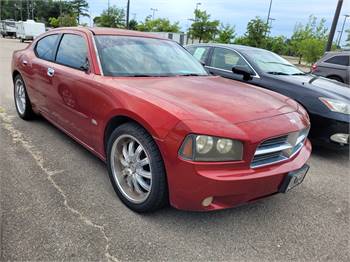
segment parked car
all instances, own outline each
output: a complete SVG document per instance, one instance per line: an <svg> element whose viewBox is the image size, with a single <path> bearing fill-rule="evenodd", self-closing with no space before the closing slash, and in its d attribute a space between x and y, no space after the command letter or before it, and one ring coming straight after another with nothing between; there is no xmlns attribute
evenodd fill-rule
<svg viewBox="0 0 350 262"><path fill-rule="evenodd" d="M43 33L45 33L45 24L36 22L33 20L28 20L26 21L20 21L16 22L16 36L23 42L27 40L32 40L38 36Z"/></svg>
<svg viewBox="0 0 350 262"><path fill-rule="evenodd" d="M311 66L311 72L316 75L323 76L332 79L336 80L343 83L350 84L350 51L343 51L339 52L326 52L324 56Z"/></svg>
<svg viewBox="0 0 350 262"><path fill-rule="evenodd" d="M303 72L283 58L272 52L262 49L245 46L237 45L204 44L186 46L187 50L203 63L210 73L232 79L248 83L274 91L292 98L301 104L307 111L311 119L311 126L310 137L313 143L338 149L349 149L349 139L350 89L344 84L308 73ZM231 83L236 86L236 81Z"/></svg>
<svg viewBox="0 0 350 262"><path fill-rule="evenodd" d="M24 119L31 119L34 113L40 114L100 158L106 162L111 182L118 196L130 208L139 212L151 211L160 208L170 200L170 204L176 208L188 210L213 210L231 207L279 192L286 192L302 182L308 168L306 162L310 156L311 144L307 139L309 120L306 111L291 99L273 92L237 82L233 83L227 79L208 75L203 66L176 42L140 32L98 28L62 28L52 30L41 36L26 48L13 54L12 67L15 103L19 116Z"/></svg>

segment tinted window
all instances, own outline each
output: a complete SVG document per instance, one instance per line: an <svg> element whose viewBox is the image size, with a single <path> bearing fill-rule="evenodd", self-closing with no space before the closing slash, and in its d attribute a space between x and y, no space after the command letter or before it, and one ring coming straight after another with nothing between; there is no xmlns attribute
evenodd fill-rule
<svg viewBox="0 0 350 262"><path fill-rule="evenodd" d="M335 64L340 65L348 66L349 64L349 56L341 55L343 56L335 56L330 58L325 61L327 63Z"/></svg>
<svg viewBox="0 0 350 262"><path fill-rule="evenodd" d="M238 66L236 65L247 67L249 70L250 68L243 58L235 52L234 51L223 48L214 48L211 61L210 66L217 68L231 71L233 66Z"/></svg>
<svg viewBox="0 0 350 262"><path fill-rule="evenodd" d="M38 57L47 60L54 60L55 50L55 46L58 39L58 35L54 34L56 35L50 35L45 37L38 41L38 42L36 46L36 53Z"/></svg>
<svg viewBox="0 0 350 262"><path fill-rule="evenodd" d="M84 38L78 35L68 34L64 34L59 46L56 58L56 62L65 65L75 68L80 68L86 62L87 54L87 47Z"/></svg>
<svg viewBox="0 0 350 262"><path fill-rule="evenodd" d="M198 60L202 62L205 62L207 55L209 51L209 48L207 47L189 47L188 51Z"/></svg>

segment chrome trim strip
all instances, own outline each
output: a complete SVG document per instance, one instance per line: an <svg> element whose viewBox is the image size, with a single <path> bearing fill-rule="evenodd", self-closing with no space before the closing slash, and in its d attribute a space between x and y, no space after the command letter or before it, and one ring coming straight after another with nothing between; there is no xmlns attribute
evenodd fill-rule
<svg viewBox="0 0 350 262"><path fill-rule="evenodd" d="M105 76L104 75L101 64L98 50L97 49L96 43L95 41L95 37L96 36L92 35L92 39L93 43L96 56L98 63L98 65L100 70L101 76Z"/></svg>
<svg viewBox="0 0 350 262"><path fill-rule="evenodd" d="M254 156L256 156L271 153L282 151L288 149L293 148L293 146L288 143L284 144L277 146L270 146L270 148L263 148L257 149Z"/></svg>

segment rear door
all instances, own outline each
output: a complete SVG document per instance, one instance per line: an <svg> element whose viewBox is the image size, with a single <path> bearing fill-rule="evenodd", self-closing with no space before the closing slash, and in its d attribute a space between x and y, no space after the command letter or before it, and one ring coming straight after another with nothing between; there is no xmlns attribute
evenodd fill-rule
<svg viewBox="0 0 350 262"><path fill-rule="evenodd" d="M57 46L60 36L59 34L51 34L40 39L36 44L34 48L34 53L33 57L21 57L21 63L25 69L24 70L25 79L27 79L29 87L28 89L29 95L33 101L32 101L44 115L51 119L52 115L48 107L52 89L52 78L47 74L54 65L54 60Z"/></svg>
<svg viewBox="0 0 350 262"><path fill-rule="evenodd" d="M204 65L208 64L207 63L210 51L211 48L206 46L190 46L186 48L194 57Z"/></svg>

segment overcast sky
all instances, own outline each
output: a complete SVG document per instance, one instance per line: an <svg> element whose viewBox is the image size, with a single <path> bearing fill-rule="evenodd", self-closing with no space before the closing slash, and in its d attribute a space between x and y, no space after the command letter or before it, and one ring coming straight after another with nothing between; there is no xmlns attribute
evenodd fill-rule
<svg viewBox="0 0 350 262"><path fill-rule="evenodd" d="M210 14L212 19L217 19L226 24L235 25L236 31L238 35L244 34L246 27L248 21L256 16L266 19L270 0L167 0L130 0L130 15L132 19L136 15L136 20L141 21L147 16L152 14L151 8L155 8L159 10L155 13L155 17L168 18L173 22L179 21L183 31L187 29L191 23L188 19L193 17L193 12L197 2L201 2L200 9L205 10ZM327 27L330 28L335 10L338 0L273 0L270 17L275 19L272 25L271 35L284 35L288 37L292 34L295 24L298 22L306 23L308 19L309 15L313 14L319 18L325 18ZM108 0L88 0L92 17L98 16L103 10L107 8ZM350 14L350 0L344 0L341 15ZM126 0L110 0L110 5L115 5L121 8L126 8ZM340 30L343 23L344 16L341 16L336 30ZM350 28L350 18L348 18L346 23L345 28ZM344 41L347 36L343 35L342 40ZM82 19L88 23L89 19Z"/></svg>

